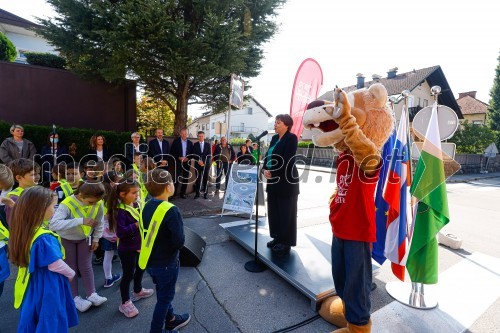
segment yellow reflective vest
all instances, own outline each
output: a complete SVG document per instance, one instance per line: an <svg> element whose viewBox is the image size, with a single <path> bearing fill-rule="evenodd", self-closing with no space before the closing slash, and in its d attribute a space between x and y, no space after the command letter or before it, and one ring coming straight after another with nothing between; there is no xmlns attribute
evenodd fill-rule
<svg viewBox="0 0 500 333"><path fill-rule="evenodd" d="M61 204L66 206L72 213L73 217L78 218L90 218L95 219L102 205L102 200L100 200L91 206L87 206L83 205L72 195L62 200ZM86 237L89 237L92 231L92 227L85 225L80 225Z"/></svg>
<svg viewBox="0 0 500 333"><path fill-rule="evenodd" d="M153 246L157 235L163 220L166 214L174 205L170 202L164 201L157 207L149 224L148 229L144 229L142 213L141 216L141 222L140 220L142 242L141 243L141 249L139 257L139 266L141 269L145 269L152 251Z"/></svg>
<svg viewBox="0 0 500 333"><path fill-rule="evenodd" d="M3 241L7 243L7 242L9 238L9 229L8 231L0 221L0 241Z"/></svg>
<svg viewBox="0 0 500 333"><path fill-rule="evenodd" d="M14 306L17 310L22 303L22 301L28 285L30 276L29 269L29 258L27 267L19 267L18 273L15 284L14 289ZM34 242L40 236L44 234L50 234L57 238L61 248L61 251L63 255L63 260L65 257L65 251L63 246L62 246L60 237L55 233L49 230L42 226L37 229L30 244L30 253Z"/></svg>
<svg viewBox="0 0 500 333"><path fill-rule="evenodd" d="M65 198L69 197L74 193L74 189L71 186L65 179L62 179L58 182L60 182L60 187L62 190L65 196Z"/></svg>
<svg viewBox="0 0 500 333"><path fill-rule="evenodd" d="M25 189L20 187L17 187L17 188L11 191L6 194L6 197L9 198L14 195L18 197L20 197L22 193L23 193Z"/></svg>
<svg viewBox="0 0 500 333"><path fill-rule="evenodd" d="M138 222L140 221L140 214L138 209L133 207L129 205L123 204L125 203L120 203L118 207L119 208L126 211L130 213L133 218Z"/></svg>

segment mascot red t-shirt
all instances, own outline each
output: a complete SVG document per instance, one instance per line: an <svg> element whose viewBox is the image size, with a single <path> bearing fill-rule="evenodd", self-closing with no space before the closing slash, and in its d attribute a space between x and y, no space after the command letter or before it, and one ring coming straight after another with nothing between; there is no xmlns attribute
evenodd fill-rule
<svg viewBox="0 0 500 333"><path fill-rule="evenodd" d="M367 242L376 242L376 235L374 197L378 179L378 172L369 177L364 174L355 163L352 154L343 153L339 155L337 162L337 192L330 204L330 212L329 219L332 226L332 231L337 238Z"/></svg>

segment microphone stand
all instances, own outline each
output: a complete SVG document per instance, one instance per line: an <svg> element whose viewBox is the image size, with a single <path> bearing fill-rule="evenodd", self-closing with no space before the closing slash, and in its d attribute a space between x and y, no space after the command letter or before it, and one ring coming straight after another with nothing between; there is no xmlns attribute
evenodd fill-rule
<svg viewBox="0 0 500 333"><path fill-rule="evenodd" d="M56 128L55 124L53 124L52 129L52 143L51 141L52 149L52 156L53 166L50 167L52 168L54 166L57 165L57 157L55 151L55 142ZM53 170L49 170L49 176L48 178L50 183L52 176L52 171ZM43 170L42 173L43 175Z"/></svg>
<svg viewBox="0 0 500 333"><path fill-rule="evenodd" d="M256 194L255 201L256 208L255 219L255 234L254 255L254 259L249 261L245 263L245 269L250 272L259 273L257 272L262 272L268 268L258 259L257 244L258 246L258 226L259 222L258 218L259 214L258 215L259 201L259 194L260 174L259 170L260 162L260 139L257 142L257 162L256 160L257 172Z"/></svg>

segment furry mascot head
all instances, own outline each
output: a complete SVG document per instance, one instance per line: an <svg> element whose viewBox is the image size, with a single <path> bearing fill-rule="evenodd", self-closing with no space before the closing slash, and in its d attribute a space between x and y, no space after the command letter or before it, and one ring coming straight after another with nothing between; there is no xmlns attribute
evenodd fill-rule
<svg viewBox="0 0 500 333"><path fill-rule="evenodd" d="M323 133L312 136L313 144L321 147L333 145L337 151L342 152L348 151L349 149L344 140L345 138L339 125L338 121L342 106L353 115L359 127L367 138L370 139L377 148L381 148L391 133L394 125L394 121L391 110L386 105L388 96L386 88L381 84L378 83L371 86L367 89L362 89L356 90L348 94L337 88L334 93L335 102L331 102L322 100L317 100L310 103L307 110L304 115L303 121L304 127L310 129L317 128Z"/></svg>
<svg viewBox="0 0 500 333"><path fill-rule="evenodd" d="M380 151L392 132L394 125L394 118L390 109L386 104L388 95L384 86L380 84L375 84L366 89L357 90L348 94L338 88L334 89L334 102L316 100L310 103L304 115L303 122L305 128L314 129L319 129L321 133L313 136L313 143L318 146L326 146L333 145L340 154L339 159L349 158L355 162L355 168L358 172L349 171L344 168L337 166L337 177L345 179L351 179L353 192L350 200L347 194L350 185L337 181L337 188L342 186L342 190L333 194L330 209L330 220L335 238L370 243L375 239L375 211L370 202L374 196L375 184L362 183L365 176L373 176L378 178L378 170L382 162ZM346 316L346 309L352 308L347 300L341 299L337 296L327 298L322 304L319 313L323 318L338 327L343 327L337 332L356 332L365 333L371 331L371 321L362 325L348 322L345 318L353 317L349 312ZM361 294L365 287L364 282L360 280L358 285ZM355 262L359 258L345 257L344 261ZM362 256L369 259L371 253L365 251ZM358 201L355 206L351 203L353 198ZM348 222L346 216L356 217ZM333 270L337 268L332 261ZM369 297L369 292L364 296Z"/></svg>

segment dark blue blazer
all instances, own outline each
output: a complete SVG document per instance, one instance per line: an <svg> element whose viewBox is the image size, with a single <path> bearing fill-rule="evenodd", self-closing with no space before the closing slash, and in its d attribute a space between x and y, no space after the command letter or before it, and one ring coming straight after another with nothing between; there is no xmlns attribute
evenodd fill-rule
<svg viewBox="0 0 500 333"><path fill-rule="evenodd" d="M170 146L168 141L164 139L162 141L162 147L160 150L160 146L157 138L156 137L150 141L149 144L148 156L152 157L156 163L160 162L162 160L167 160L168 162L168 156L170 152Z"/></svg>
<svg viewBox="0 0 500 333"><path fill-rule="evenodd" d="M134 150L134 148L133 143L129 142L125 144L125 157L126 161L129 165L133 164ZM145 143L140 143L139 146L139 152L143 153L145 156L148 152L148 145Z"/></svg>
<svg viewBox="0 0 500 333"><path fill-rule="evenodd" d="M205 141L203 147L203 151L201 151L201 147L200 142L195 142L193 146L193 158L197 161L202 160L205 164L210 163L212 156L211 147L210 143L209 143Z"/></svg>
<svg viewBox="0 0 500 333"><path fill-rule="evenodd" d="M173 141L171 149L170 154L175 158L176 162L179 162L178 158L182 156L182 146L181 139L182 138L178 137ZM193 152L193 143L188 139L187 138L186 155L186 156L191 155Z"/></svg>
<svg viewBox="0 0 500 333"><path fill-rule="evenodd" d="M299 180L298 171L295 164L295 160L298 144L298 140L296 135L288 131L287 131L280 140L278 134L274 135L271 140L270 147L275 146L272 152L272 156L265 156L263 163L263 169L271 172L272 178L267 180L266 192L279 196L290 196L299 194ZM267 168L267 161L271 159L272 166Z"/></svg>

